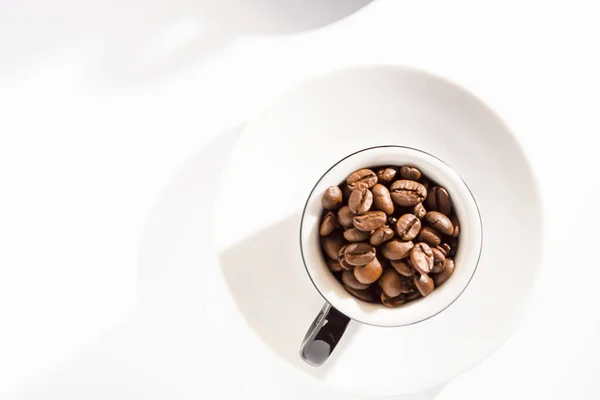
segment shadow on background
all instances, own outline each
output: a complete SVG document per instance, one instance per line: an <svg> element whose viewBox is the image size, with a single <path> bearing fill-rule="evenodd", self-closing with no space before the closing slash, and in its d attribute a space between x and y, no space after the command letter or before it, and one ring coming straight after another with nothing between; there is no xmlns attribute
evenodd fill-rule
<svg viewBox="0 0 600 400"><path fill-rule="evenodd" d="M86 1L66 0L22 0L0 2L0 68L8 67L19 69L37 57L52 56L71 46L88 46L103 52L99 60L103 70L114 78L143 79L171 72L191 63L198 62L211 56L239 37L247 35L279 35L305 31L328 25L347 17L373 0L169 0L90 0Z"/></svg>
<svg viewBox="0 0 600 400"><path fill-rule="evenodd" d="M231 333L220 328L216 317L208 320L205 311L223 299L206 297L211 280L206 278L207 274L218 272L201 267L215 264L212 241L206 239L212 224L211 215L220 172L242 127L236 127L222 134L184 164L164 190L148 220L139 249L139 285L140 303L134 315L127 321L101 337L54 371L16 392L6 399L47 399L66 400L95 399L129 400L134 398L153 399L199 399L210 393L218 399L239 398L242 392L246 398L296 398L310 392L314 397L323 396L331 400L359 400L367 397L338 392L323 386L309 384L302 378L294 379L285 388L272 384L272 379L288 372L279 368L273 375L263 376L259 369L252 369L253 361L238 356L234 347L226 345ZM280 234L297 229L296 218L291 218L241 244L222 256L225 276L238 301L245 303L242 307L245 317L264 340L272 341L276 352L285 357L293 353L298 360L297 349L309 322L319 309L280 309L259 293L254 298L248 294L267 281L271 283L270 289L281 295L285 290L301 290L298 285L309 284L302 269L260 270L260 262L292 250L289 244L280 242ZM419 393L379 398L409 400L433 400L440 391L439 387ZM265 241L281 246L280 251L271 254L267 251ZM308 322L291 316L296 312L311 315ZM253 264L237 262L239 256L255 259ZM226 377L230 381L225 385L214 376ZM256 271L251 279L246 279L252 265ZM271 287L279 280L285 281L287 286ZM344 351L344 340L335 351ZM215 352L215 346L222 346L222 352ZM279 331L265 331L275 326ZM235 377L247 377L242 382ZM264 305L266 310L257 312Z"/></svg>

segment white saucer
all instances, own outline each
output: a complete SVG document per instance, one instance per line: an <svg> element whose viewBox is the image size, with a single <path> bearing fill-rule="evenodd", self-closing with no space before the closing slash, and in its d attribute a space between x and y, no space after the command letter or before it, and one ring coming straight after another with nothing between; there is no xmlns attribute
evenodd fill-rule
<svg viewBox="0 0 600 400"><path fill-rule="evenodd" d="M539 270L542 238L540 202L535 180L520 146L503 123L486 105L462 89L437 77L422 72L394 67L370 67L334 73L308 82L286 94L246 126L231 153L223 173L215 209L215 237L222 275L237 310L262 343L292 368L330 387L354 393L387 395L417 391L441 384L479 363L504 342L516 326ZM438 157L453 167L469 186L478 202L483 222L483 248L478 271L462 296L445 311L431 319L412 326L400 328L378 328L353 322L331 358L320 369L307 366L298 355L299 343L323 302L306 275L297 245L301 209L316 180L333 164L350 153L369 146L396 144L422 149Z"/></svg>

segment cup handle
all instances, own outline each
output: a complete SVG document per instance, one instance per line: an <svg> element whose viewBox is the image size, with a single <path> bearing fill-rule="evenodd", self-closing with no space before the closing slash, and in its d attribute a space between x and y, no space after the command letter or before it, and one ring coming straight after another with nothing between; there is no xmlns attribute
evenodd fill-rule
<svg viewBox="0 0 600 400"><path fill-rule="evenodd" d="M320 311L310 326L301 344L300 353L301 358L310 365L317 367L323 364L329 357L337 345L343 334L350 320L347 316L339 312L327 302Z"/></svg>

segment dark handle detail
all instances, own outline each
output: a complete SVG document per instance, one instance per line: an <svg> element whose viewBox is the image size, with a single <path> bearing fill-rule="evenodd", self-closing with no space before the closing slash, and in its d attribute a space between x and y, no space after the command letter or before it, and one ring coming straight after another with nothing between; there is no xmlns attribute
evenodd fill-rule
<svg viewBox="0 0 600 400"><path fill-rule="evenodd" d="M346 329L350 319L327 303L326 303L321 310L309 328L302 343L300 351L300 355L304 361L311 365L316 367L322 365L328 358L334 350Z"/></svg>

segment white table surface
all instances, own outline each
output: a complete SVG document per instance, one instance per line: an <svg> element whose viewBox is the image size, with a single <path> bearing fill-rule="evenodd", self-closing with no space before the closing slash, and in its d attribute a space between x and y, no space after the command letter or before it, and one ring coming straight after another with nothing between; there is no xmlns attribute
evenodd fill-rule
<svg viewBox="0 0 600 400"><path fill-rule="evenodd" d="M385 63L421 68L449 78L477 94L507 121L528 153L540 181L548 233L546 259L525 319L512 338L479 366L442 387L401 399L598 399L600 391L596 381L600 370L600 291L594 286L600 279L597 245L600 160L596 145L600 131L600 60L597 56L600 31L594 1L433 1L379 0L347 18L318 29L280 36L286 25L274 16L262 17L264 9L241 7L241 0L214 8L209 0L27 1L0 0L0 397L4 399L165 399L219 398L357 398L320 387L262 358L238 357L237 336L223 316L211 313L219 301L211 284L215 266L210 234L210 212L218 171L242 124L278 93L311 76L346 66ZM199 244L194 264L176 253L182 231ZM315 16L294 11L294 30L311 27ZM250 15L258 14L265 36L242 23ZM197 207L192 219L177 210Z"/></svg>

